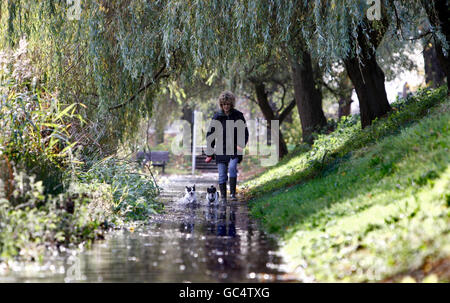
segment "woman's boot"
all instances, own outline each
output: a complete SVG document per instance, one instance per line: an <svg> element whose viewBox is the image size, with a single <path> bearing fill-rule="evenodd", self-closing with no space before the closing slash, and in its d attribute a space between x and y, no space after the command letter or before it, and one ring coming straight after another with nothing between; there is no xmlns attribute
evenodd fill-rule
<svg viewBox="0 0 450 303"><path fill-rule="evenodd" d="M226 202L227 201L226 197L227 189L227 184L225 183L221 184L219 184L220 194L220 199L222 202Z"/></svg>
<svg viewBox="0 0 450 303"><path fill-rule="evenodd" d="M235 177L230 177L230 200L233 201L237 201L236 194L236 188L237 178Z"/></svg>

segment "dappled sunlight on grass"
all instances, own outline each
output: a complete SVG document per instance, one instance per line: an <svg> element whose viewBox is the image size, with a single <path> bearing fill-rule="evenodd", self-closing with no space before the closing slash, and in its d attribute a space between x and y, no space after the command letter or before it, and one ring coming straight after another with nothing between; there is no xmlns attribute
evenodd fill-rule
<svg viewBox="0 0 450 303"><path fill-rule="evenodd" d="M374 121L373 125L361 130L359 121L357 116L344 119L339 125L335 132L328 135L320 135L314 144L310 151L301 153L297 155L289 156L289 159L283 160L274 167L266 171L259 176L243 184L243 187L247 189L246 193L248 198L256 197L279 188L299 183L314 177L333 166L339 165L342 161L346 161L351 154L360 149L363 151L371 145L380 140L387 135L396 134L400 133L404 127L418 120L426 114L429 108L441 102L446 98L446 87L442 87L433 91L420 91L418 97L399 101L392 105L394 109L388 119Z"/></svg>
<svg viewBox="0 0 450 303"><path fill-rule="evenodd" d="M251 191L257 198L250 201L252 214L260 219L267 230L282 235L287 243L283 250L293 269L299 269L317 281L367 281L380 280L406 270L417 268L428 258L444 258L450 254L449 217L450 173L449 164L450 122L449 101L441 94L442 104L428 94L422 100L403 107L405 120L401 111L391 115L409 126L394 125L391 118L381 121L370 129L360 130L351 134L344 132L345 136L372 139L373 144L354 150L343 147L344 158L337 157L320 167L314 161L296 167L291 164L302 163L309 155L302 154L269 171L262 177L254 180L258 193ZM303 176L294 182L281 174L297 169L296 176ZM330 145L339 149L346 144L355 147L357 142L341 140L338 144ZM281 180L269 181L270 176L280 176ZM421 120L416 117L426 113L430 114ZM328 148L330 154L336 153L335 149ZM303 173L309 170L314 177Z"/></svg>

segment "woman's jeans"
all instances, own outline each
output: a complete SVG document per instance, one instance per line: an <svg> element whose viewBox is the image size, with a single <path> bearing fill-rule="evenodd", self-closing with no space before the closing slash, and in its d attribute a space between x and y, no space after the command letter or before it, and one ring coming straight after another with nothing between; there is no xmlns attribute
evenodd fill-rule
<svg viewBox="0 0 450 303"><path fill-rule="evenodd" d="M226 183L228 179L227 172L229 173L229 177L232 178L236 178L237 176L237 171L238 157L233 158L235 159L229 159L231 160L227 163L218 163L219 180L219 184L221 184Z"/></svg>

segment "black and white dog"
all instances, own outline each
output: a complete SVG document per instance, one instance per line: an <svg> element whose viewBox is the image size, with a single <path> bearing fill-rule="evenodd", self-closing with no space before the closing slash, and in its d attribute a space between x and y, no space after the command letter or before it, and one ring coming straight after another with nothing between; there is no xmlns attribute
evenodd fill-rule
<svg viewBox="0 0 450 303"><path fill-rule="evenodd" d="M185 196L183 197L184 203L195 203L197 202L197 198L195 190L195 183L192 187L188 186L186 186L185 191Z"/></svg>
<svg viewBox="0 0 450 303"><path fill-rule="evenodd" d="M219 202L219 194L215 186L211 185L208 189L207 187L207 199L209 203L211 203L215 204Z"/></svg>

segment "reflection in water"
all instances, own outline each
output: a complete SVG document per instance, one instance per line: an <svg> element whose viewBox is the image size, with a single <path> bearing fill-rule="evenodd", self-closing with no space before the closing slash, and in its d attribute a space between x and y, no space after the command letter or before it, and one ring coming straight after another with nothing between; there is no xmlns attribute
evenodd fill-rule
<svg viewBox="0 0 450 303"><path fill-rule="evenodd" d="M229 275L234 276L242 274L239 257L240 255L240 237L236 235L235 216L236 206L230 206L222 205L218 206L212 206L207 209L207 221L206 228L209 234L212 235L205 243L205 250L211 253L207 263L207 268L212 272L216 272L221 279L227 279Z"/></svg>
<svg viewBox="0 0 450 303"><path fill-rule="evenodd" d="M205 215L207 223L206 225L208 232L219 237L226 237L224 236L235 237L236 235L236 229L235 225L236 215L235 217L236 206L234 205L227 207L225 203L221 205L211 205L209 206Z"/></svg>
<svg viewBox="0 0 450 303"><path fill-rule="evenodd" d="M76 261L69 261L69 256L65 257L64 262L58 261L59 273L51 272L35 274L26 274L20 271L12 273L5 278L0 276L0 281L34 281L77 282L81 281L96 282L221 282L242 282L261 281L260 276L276 280L283 278L283 273L280 269L281 259L275 252L277 248L275 241L269 239L248 216L248 207L242 202L212 205L199 199L200 203L189 205L182 205L175 203L177 194L183 192L184 185L192 181L179 180L170 184L171 193L165 196L166 208L163 214L154 215L146 225L136 228L134 232L124 229L109 233L105 241L95 243L92 248L79 254ZM200 192L212 183L211 181L198 179L196 183ZM68 272L79 273L79 278L66 279Z"/></svg>

